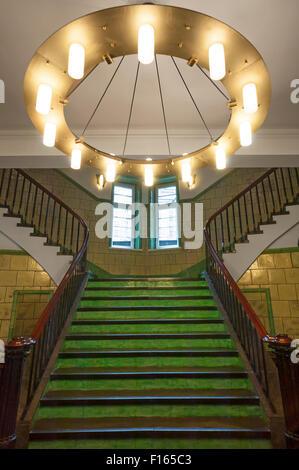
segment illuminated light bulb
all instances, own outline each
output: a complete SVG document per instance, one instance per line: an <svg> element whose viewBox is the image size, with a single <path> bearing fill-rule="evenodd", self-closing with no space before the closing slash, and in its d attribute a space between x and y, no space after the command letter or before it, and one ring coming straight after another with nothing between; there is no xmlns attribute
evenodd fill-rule
<svg viewBox="0 0 299 470"><path fill-rule="evenodd" d="M188 183L190 181L191 175L191 169L190 162L188 161L184 161L182 164L182 180L184 183Z"/></svg>
<svg viewBox="0 0 299 470"><path fill-rule="evenodd" d="M79 149L74 149L72 150L71 163L71 168L75 170L77 170L81 168L81 150Z"/></svg>
<svg viewBox="0 0 299 470"><path fill-rule="evenodd" d="M109 162L107 166L106 175L106 181L109 182L113 183L115 180L115 176L116 172L115 163L113 162Z"/></svg>
<svg viewBox="0 0 299 470"><path fill-rule="evenodd" d="M146 160L147 161L152 161L152 158L151 157L147 157Z"/></svg>
<svg viewBox="0 0 299 470"><path fill-rule="evenodd" d="M56 124L54 124L50 122L46 122L44 129L43 142L44 145L48 147L52 147L55 145L56 133Z"/></svg>
<svg viewBox="0 0 299 470"><path fill-rule="evenodd" d="M145 186L150 187L153 185L153 179L154 181L153 172L153 168L150 166L146 166L145 169L144 178L144 182Z"/></svg>
<svg viewBox="0 0 299 470"><path fill-rule="evenodd" d="M216 167L218 170L222 170L226 168L226 153L224 149L220 146L219 145L216 149Z"/></svg>
<svg viewBox="0 0 299 470"><path fill-rule="evenodd" d="M253 83L249 83L243 87L243 101L244 111L249 114L254 113L258 110L258 102L256 85Z"/></svg>
<svg viewBox="0 0 299 470"><path fill-rule="evenodd" d="M68 66L68 72L69 76L75 79L81 79L84 75L85 54L85 50L83 46L79 44L71 44L69 49Z"/></svg>
<svg viewBox="0 0 299 470"><path fill-rule="evenodd" d="M140 26L138 32L138 60L143 64L148 64L152 63L154 59L155 49L155 32L152 26L148 24L143 24L145 25Z"/></svg>
<svg viewBox="0 0 299 470"><path fill-rule="evenodd" d="M36 102L36 111L41 114L46 116L49 112L51 107L52 95L52 88L48 85L44 84L40 84L38 88Z"/></svg>
<svg viewBox="0 0 299 470"><path fill-rule="evenodd" d="M225 58L224 48L223 44L219 43L216 43L209 47L209 60L210 78L213 80L220 80L224 77L226 73Z"/></svg>
<svg viewBox="0 0 299 470"><path fill-rule="evenodd" d="M252 143L252 133L251 124L249 121L245 121L240 124L240 130L239 128L240 136L240 142L241 146L250 146Z"/></svg>
<svg viewBox="0 0 299 470"><path fill-rule="evenodd" d="M99 190L102 190L104 188L105 182L105 178L103 174L101 174L96 176L97 180L97 186Z"/></svg>

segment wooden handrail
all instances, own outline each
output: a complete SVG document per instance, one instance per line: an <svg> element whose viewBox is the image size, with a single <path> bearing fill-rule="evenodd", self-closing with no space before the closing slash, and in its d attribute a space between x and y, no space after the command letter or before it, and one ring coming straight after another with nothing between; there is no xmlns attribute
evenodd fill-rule
<svg viewBox="0 0 299 470"><path fill-rule="evenodd" d="M82 218L72 209L60 199L46 188L29 175L24 171L20 169L15 170L29 181L35 186L36 186L45 193L47 194L60 205L73 215L76 219L80 221L81 225L85 227L88 231L88 228L86 224Z"/></svg>
<svg viewBox="0 0 299 470"><path fill-rule="evenodd" d="M207 227L205 227L204 230L205 240L208 247L219 267L227 279L229 283L231 288L241 305L243 306L251 320L261 338L266 341L268 341L273 337L270 337L267 331L255 312L243 294L227 269L219 257L215 250L213 246L210 238L208 234ZM209 220L213 220L213 216Z"/></svg>
<svg viewBox="0 0 299 470"><path fill-rule="evenodd" d="M268 170L256 180L239 193L211 216L208 220L204 229L205 240L208 248L219 268L226 278L232 290L249 317L257 331L261 339L265 341L271 341L273 338L269 334L262 323L252 307L225 266L221 260L212 244L209 234L209 227L212 221L220 214L231 206L237 201L276 170L272 168Z"/></svg>
<svg viewBox="0 0 299 470"><path fill-rule="evenodd" d="M207 224L206 222L206 227L209 225L214 218L224 211L233 204L239 199L256 186L261 182L268 176L274 172L276 168L271 168L257 179L257 180L252 183L239 193L232 199L222 207L219 209L209 218Z"/></svg>
<svg viewBox="0 0 299 470"><path fill-rule="evenodd" d="M75 217L80 223L83 228L84 232L84 237L82 245L79 251L76 256L73 260L69 268L46 307L34 328L30 337L34 340L37 341L40 336L45 325L53 309L56 305L70 278L76 267L79 263L81 261L82 257L86 250L89 237L89 230L84 220L77 214L66 204L62 201L55 195L25 172L19 168L17 172L27 179L41 190L50 196L56 203L60 205Z"/></svg>

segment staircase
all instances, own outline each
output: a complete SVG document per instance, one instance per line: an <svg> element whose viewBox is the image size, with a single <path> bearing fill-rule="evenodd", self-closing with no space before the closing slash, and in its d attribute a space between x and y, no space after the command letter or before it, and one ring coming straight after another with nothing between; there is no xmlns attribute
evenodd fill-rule
<svg viewBox="0 0 299 470"><path fill-rule="evenodd" d="M73 260L73 256L63 252L58 244L51 244L47 237L35 232L33 225L23 223L21 217L16 217L12 215L8 208L0 208L0 232L1 232L25 251L40 264L58 286L69 268L71 263Z"/></svg>
<svg viewBox="0 0 299 470"><path fill-rule="evenodd" d="M36 412L30 436L30 448L80 449L87 448L201 449L214 448L271 448L270 435L263 409L220 313L204 279L158 278L125 278L103 279L90 278L63 344L54 369Z"/></svg>
<svg viewBox="0 0 299 470"><path fill-rule="evenodd" d="M242 242L234 244L234 252L228 253L223 253L223 262L235 281L238 281L258 257L266 249L281 236L298 224L299 218L299 202L285 205L284 209L280 214L272 215L271 222L259 224L257 233L247 234L247 243Z"/></svg>

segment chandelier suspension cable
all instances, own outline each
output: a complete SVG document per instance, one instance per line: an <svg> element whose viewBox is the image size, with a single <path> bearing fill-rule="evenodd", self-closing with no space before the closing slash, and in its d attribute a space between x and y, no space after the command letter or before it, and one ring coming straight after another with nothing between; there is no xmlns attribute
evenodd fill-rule
<svg viewBox="0 0 299 470"><path fill-rule="evenodd" d="M138 60L138 64L136 74L133 91L130 107L130 109L128 121L126 131L125 141L124 144L123 151L122 155L124 156L126 148L129 130L132 114L133 107L136 91L137 84L140 66L140 62Z"/></svg>
<svg viewBox="0 0 299 470"><path fill-rule="evenodd" d="M210 77L201 66L197 63L196 64L200 71L209 79L209 80L220 93L225 97L228 102L230 99L220 88Z"/></svg>
<svg viewBox="0 0 299 470"><path fill-rule="evenodd" d="M167 124L165 110L162 92L159 69L158 66L157 57L155 54L155 61L157 76L158 81L159 89L161 104L163 115L164 124L167 142L168 147L169 155L171 155L171 151L170 146L169 137Z"/></svg>
<svg viewBox="0 0 299 470"><path fill-rule="evenodd" d="M189 95L205 127L210 137L211 141L213 141L214 140L212 135L203 117L201 112L192 95L189 89L187 84L184 79L180 70L173 56L171 56L171 58L176 68L178 73L180 76Z"/></svg>
<svg viewBox="0 0 299 470"><path fill-rule="evenodd" d="M94 110L85 127L81 135L83 136L85 133L90 123L98 109L111 84L123 61L125 56L122 56L122 57L117 66L109 82L99 100Z"/></svg>

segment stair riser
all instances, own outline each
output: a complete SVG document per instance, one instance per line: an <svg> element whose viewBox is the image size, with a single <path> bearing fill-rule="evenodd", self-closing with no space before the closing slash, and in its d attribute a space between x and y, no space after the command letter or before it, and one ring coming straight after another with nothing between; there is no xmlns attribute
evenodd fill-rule
<svg viewBox="0 0 299 470"><path fill-rule="evenodd" d="M151 438L155 439L172 438L214 438L221 438L225 439L229 438L234 439L266 439L270 437L269 430L262 431L242 430L238 429L232 430L220 430L216 429L204 430L201 429L185 430L167 428L165 429L157 429L133 430L129 429L100 431L100 430L84 432L80 431L76 432L57 432L31 433L31 439L35 440L76 439L117 439L140 438Z"/></svg>
<svg viewBox="0 0 299 470"><path fill-rule="evenodd" d="M201 307L202 310L204 306L209 307L215 307L215 302L213 299L201 300L197 299L193 300L185 299L162 299L154 298L147 300L141 300L137 298L133 299L129 298L121 299L113 299L107 300L104 296L101 300L91 300L81 299L79 306L79 310L82 308L91 307L91 309L95 308L104 310L109 307L117 308L119 307L123 309L125 308L134 310L134 306L135 307L147 309L151 308L156 309L156 307L164 308L169 309L179 309L183 308L185 310L186 308Z"/></svg>

